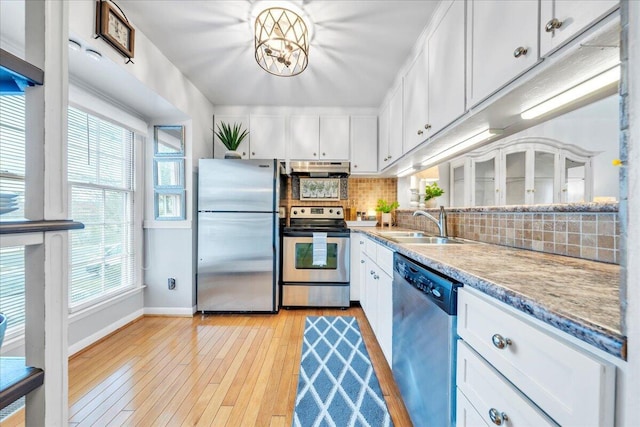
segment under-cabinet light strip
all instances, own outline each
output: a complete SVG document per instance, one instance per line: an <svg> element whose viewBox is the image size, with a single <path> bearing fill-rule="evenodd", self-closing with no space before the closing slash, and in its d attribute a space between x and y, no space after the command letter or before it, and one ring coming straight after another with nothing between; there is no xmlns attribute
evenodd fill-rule
<svg viewBox="0 0 640 427"><path fill-rule="evenodd" d="M502 133L502 129L495 129L487 128L479 133L475 134L467 139L431 157L424 160L421 165L426 166L434 164L443 159L457 154L479 142L480 142Z"/></svg>
<svg viewBox="0 0 640 427"><path fill-rule="evenodd" d="M536 118L551 111L559 108L594 92L620 80L620 67L619 65L569 89L521 113L521 118L525 120Z"/></svg>
<svg viewBox="0 0 640 427"><path fill-rule="evenodd" d="M406 169L399 172L396 176L399 177L403 177L411 174L418 171L418 168L414 167L410 167Z"/></svg>

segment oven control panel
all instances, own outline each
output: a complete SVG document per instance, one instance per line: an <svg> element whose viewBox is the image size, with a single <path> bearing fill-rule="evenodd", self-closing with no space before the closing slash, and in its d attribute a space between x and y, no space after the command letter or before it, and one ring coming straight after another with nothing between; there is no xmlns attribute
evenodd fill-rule
<svg viewBox="0 0 640 427"><path fill-rule="evenodd" d="M325 207L295 206L290 208L290 218L321 219L344 219L344 212L342 206Z"/></svg>

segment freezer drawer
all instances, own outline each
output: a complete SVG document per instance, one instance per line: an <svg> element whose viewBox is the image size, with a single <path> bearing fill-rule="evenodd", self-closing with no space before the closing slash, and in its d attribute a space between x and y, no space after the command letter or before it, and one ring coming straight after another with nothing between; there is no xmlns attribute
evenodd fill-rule
<svg viewBox="0 0 640 427"><path fill-rule="evenodd" d="M277 262L275 213L198 213L198 266L197 289L197 310L204 311L276 311L276 270Z"/></svg>

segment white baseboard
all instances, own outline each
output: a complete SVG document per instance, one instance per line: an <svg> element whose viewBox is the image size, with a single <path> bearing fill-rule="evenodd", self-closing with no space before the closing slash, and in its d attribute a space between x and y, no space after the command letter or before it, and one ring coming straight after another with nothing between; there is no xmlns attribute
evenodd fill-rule
<svg viewBox="0 0 640 427"><path fill-rule="evenodd" d="M165 316L188 317L192 317L196 310L196 305L191 308L175 307L144 307L144 315L160 315Z"/></svg>
<svg viewBox="0 0 640 427"><path fill-rule="evenodd" d="M143 309L140 309L123 318L117 320L117 321L106 327L72 345L69 346L68 352L70 356L82 350L92 344L112 333L118 329L144 315Z"/></svg>

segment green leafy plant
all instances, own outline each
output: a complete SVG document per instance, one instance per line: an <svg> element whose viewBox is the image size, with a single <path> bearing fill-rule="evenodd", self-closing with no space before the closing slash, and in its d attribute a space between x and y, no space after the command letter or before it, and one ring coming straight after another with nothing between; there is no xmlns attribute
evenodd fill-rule
<svg viewBox="0 0 640 427"><path fill-rule="evenodd" d="M222 122L216 126L218 129L215 134L226 148L231 151L235 151L243 140L249 133L246 129L241 132L241 124L234 123L233 127L226 123Z"/></svg>
<svg viewBox="0 0 640 427"><path fill-rule="evenodd" d="M386 201L382 199L378 199L377 204L376 211L384 213L389 213L393 210L399 207L399 203L396 201L389 203Z"/></svg>
<svg viewBox="0 0 640 427"><path fill-rule="evenodd" d="M444 190L439 187L436 181L429 185L426 185L425 190L425 201L433 198L438 197L444 194Z"/></svg>

